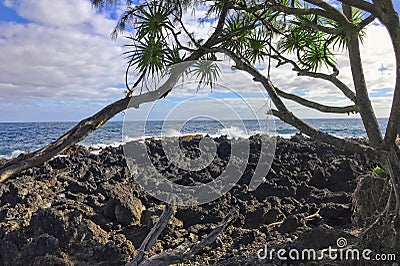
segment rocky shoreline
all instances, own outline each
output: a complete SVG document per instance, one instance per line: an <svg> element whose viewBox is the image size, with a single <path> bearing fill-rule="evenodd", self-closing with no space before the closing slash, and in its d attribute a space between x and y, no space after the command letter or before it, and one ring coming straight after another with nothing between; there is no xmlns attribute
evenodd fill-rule
<svg viewBox="0 0 400 266"><path fill-rule="evenodd" d="M257 259L257 251L267 244L269 248L311 248L320 250L329 246L336 247L337 238L344 237L350 245L356 245L356 236L361 229L353 222L353 196L359 177L369 175L375 165L362 156L342 153L330 146L297 135L289 139L278 138L274 161L265 181L254 191L248 191L248 184L257 163L251 157L246 169L238 184L224 196L212 202L194 207L178 207L166 228L150 251L150 256L177 247L185 241L197 242L210 232L235 205L239 210L239 215L220 235L212 244L186 262L187 265L264 265L268 263L281 264L276 258L261 260ZM163 211L163 203L147 194L134 180L127 167L123 154L122 147L101 149L95 153L81 146L76 146L66 154L57 157L39 167L24 172L18 177L0 185L0 265L123 265L133 259L140 245ZM218 176L229 156L219 153L220 168L213 167L197 176L181 175L171 166L165 165L165 171L177 182L185 183L202 178L204 183ZM148 145L152 155L160 164L167 159L158 151L160 143L156 140L151 140ZM183 146L189 152L195 152L201 137L182 139ZM219 149L225 149L231 141L225 137L215 139ZM260 145L256 135L249 139L254 148ZM300 262L287 261L296 265Z"/></svg>

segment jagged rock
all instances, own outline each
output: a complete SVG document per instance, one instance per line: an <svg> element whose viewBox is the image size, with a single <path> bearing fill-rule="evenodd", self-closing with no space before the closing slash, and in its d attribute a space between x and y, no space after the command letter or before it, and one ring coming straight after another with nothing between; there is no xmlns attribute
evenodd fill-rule
<svg viewBox="0 0 400 266"><path fill-rule="evenodd" d="M134 192L130 186L122 184L118 184L112 189L111 194L111 198L106 204L104 208L104 215L108 218L116 221L124 225L135 224L141 223L140 222L141 217L144 207L140 199L134 196Z"/></svg>
<svg viewBox="0 0 400 266"><path fill-rule="evenodd" d="M287 233L291 232L295 230L302 224L300 220L297 216L293 215L286 217L284 221L280 226L278 230L282 233Z"/></svg>

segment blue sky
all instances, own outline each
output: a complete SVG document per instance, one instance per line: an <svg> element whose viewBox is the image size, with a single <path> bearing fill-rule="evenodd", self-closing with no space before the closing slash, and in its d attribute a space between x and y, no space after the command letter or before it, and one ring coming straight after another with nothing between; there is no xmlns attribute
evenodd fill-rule
<svg viewBox="0 0 400 266"><path fill-rule="evenodd" d="M106 105L124 96L124 74L126 62L122 54L126 40L120 38L115 41L110 39L110 34L115 24L120 10L99 13L85 0L0 0L0 109L0 121L77 121L94 113ZM381 26L375 25L367 29L368 37L362 51L367 81L377 115L381 117L387 116L394 83L394 59L389 40L385 31ZM312 100L334 105L345 105L349 103L330 85L322 81L297 77L287 67L277 69L273 68L271 72L272 81L281 89ZM194 18L190 13L185 16L185 23L199 36L206 36L209 32L209 26L213 19L201 20L205 13L201 9ZM346 56L338 54L337 59L341 70L340 77L345 83L351 85L352 81ZM328 117L324 114L307 110L295 104L288 102L288 107L301 117ZM181 101L187 94L178 91L167 99L163 108L167 110ZM234 105L237 97L222 90L212 93L213 98L224 99ZM144 107L136 112L139 118L145 114L149 107ZM230 76L232 87L242 82ZM400 11L400 1L395 0L396 9ZM260 64L259 69L265 72L266 64ZM251 93L244 96L250 99L255 98ZM121 120L124 115L118 115L116 119ZM204 95L212 95L207 90ZM200 113L202 107L207 108L203 105L199 106ZM260 97L266 96L262 92Z"/></svg>
<svg viewBox="0 0 400 266"><path fill-rule="evenodd" d="M0 4L0 17L2 22L10 22L23 23L27 23L30 22L24 19L25 18L20 17L14 9L6 7L3 2L1 3Z"/></svg>

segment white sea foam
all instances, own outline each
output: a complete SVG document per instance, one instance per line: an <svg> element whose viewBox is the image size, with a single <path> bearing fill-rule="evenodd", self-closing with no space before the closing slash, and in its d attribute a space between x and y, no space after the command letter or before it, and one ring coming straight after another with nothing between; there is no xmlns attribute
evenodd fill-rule
<svg viewBox="0 0 400 266"><path fill-rule="evenodd" d="M18 157L19 155L26 152L27 151L20 150L18 149L13 151L9 154L6 154L0 155L0 158L5 159L9 159Z"/></svg>
<svg viewBox="0 0 400 266"><path fill-rule="evenodd" d="M289 139L295 135L296 134L279 134L277 135L285 139Z"/></svg>
<svg viewBox="0 0 400 266"><path fill-rule="evenodd" d="M249 137L249 134L243 129L233 126L229 127L220 129L216 135L217 137L220 136L225 135L229 138L235 138L245 137L243 138Z"/></svg>
<svg viewBox="0 0 400 266"><path fill-rule="evenodd" d="M15 150L11 153L11 157L17 157L21 154L26 152L22 150Z"/></svg>
<svg viewBox="0 0 400 266"><path fill-rule="evenodd" d="M175 129L168 129L166 130L164 131L166 132L162 132L162 135L168 137L175 137L182 136L183 134L177 130Z"/></svg>

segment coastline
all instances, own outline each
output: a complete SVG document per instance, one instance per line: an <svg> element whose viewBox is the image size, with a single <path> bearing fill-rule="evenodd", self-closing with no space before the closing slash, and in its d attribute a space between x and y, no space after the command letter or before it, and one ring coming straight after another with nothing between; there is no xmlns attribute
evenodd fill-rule
<svg viewBox="0 0 400 266"><path fill-rule="evenodd" d="M15 157L24 152L32 152L43 147L55 140L75 125L75 122L26 122L24 123L0 123L0 158L8 158ZM119 121L109 121L102 127L91 134L84 140L78 143L87 147L99 147L103 148L110 145L117 146L133 140L140 139L144 136L148 137L161 135L162 121L149 121L149 131L144 134L143 129L143 122L138 122L138 130L124 134L123 129L123 122ZM174 125L173 130L166 130L163 134L171 137L189 134L208 134L213 137L217 137L223 135L227 135L233 137L249 137L254 134L259 133L259 128L250 121L244 121L247 126L245 131L240 127L241 121L230 121L225 128L220 128L216 122L205 122L200 124L194 123L189 123L187 128L178 132L178 125ZM307 121L316 128L339 137L349 138L366 137L361 120L357 119L312 119ZM278 120L274 119L275 130L266 128L262 132L287 138L290 138L299 131ZM387 119L378 119L383 133L386 125Z"/></svg>

